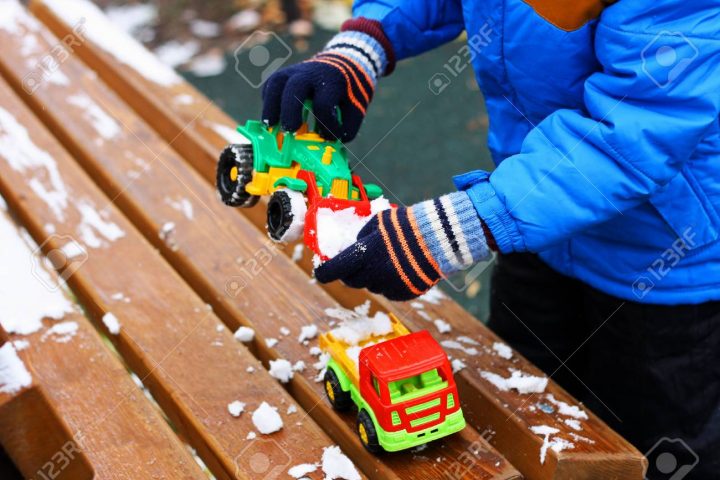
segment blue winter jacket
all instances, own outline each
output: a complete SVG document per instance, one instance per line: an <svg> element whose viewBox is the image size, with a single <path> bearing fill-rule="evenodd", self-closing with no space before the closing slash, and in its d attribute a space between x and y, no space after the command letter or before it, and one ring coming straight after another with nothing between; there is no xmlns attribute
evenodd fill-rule
<svg viewBox="0 0 720 480"><path fill-rule="evenodd" d="M457 187L466 190L493 234L501 252L536 251L552 268L620 298L659 304L698 303L720 298L720 4L717 0L377 0L357 0L353 14L380 21L399 59L415 55L454 39L465 29L469 43L440 70L429 86L437 93L453 77L451 70L471 60L487 105L490 121L489 146L498 168L491 174L479 170L455 177Z"/></svg>

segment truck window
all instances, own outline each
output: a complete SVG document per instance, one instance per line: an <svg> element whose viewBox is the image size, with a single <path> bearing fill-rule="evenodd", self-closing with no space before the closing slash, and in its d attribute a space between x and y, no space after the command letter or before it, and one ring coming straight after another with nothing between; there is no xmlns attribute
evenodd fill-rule
<svg viewBox="0 0 720 480"><path fill-rule="evenodd" d="M376 377L374 375L370 378L372 378L372 383L376 393L378 396L379 397L381 396L380 392L379 383Z"/></svg>
<svg viewBox="0 0 720 480"><path fill-rule="evenodd" d="M419 397L447 387L448 383L441 375L437 369L434 369L415 376L404 379L394 381L389 383L388 386L392 403L397 403Z"/></svg>

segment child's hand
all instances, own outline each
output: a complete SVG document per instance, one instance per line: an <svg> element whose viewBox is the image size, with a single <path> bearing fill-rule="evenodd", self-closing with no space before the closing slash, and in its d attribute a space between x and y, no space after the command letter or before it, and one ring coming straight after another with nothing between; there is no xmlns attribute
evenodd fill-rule
<svg viewBox="0 0 720 480"><path fill-rule="evenodd" d="M359 232L357 242L315 269L315 276L322 284L339 279L353 288L366 288L375 293L379 293L392 300L408 300L424 294L443 277L460 270L491 255L480 218L465 192L456 192L436 199L423 202L408 208L401 207L380 212Z"/></svg>
<svg viewBox="0 0 720 480"><path fill-rule="evenodd" d="M318 121L318 133L327 139L339 139L346 142L352 140L358 132L373 94L377 78L385 72L388 65L387 56L382 46L373 36L357 31L345 31L335 36L321 53L302 63L281 69L270 76L263 88L263 121L270 125L280 124L284 130L296 131L302 124L303 104L306 99L313 99L313 112Z"/></svg>

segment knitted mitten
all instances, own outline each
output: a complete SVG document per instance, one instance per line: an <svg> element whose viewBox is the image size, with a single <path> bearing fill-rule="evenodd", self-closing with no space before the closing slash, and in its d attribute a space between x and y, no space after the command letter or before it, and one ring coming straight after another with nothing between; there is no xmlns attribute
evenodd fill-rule
<svg viewBox="0 0 720 480"><path fill-rule="evenodd" d="M329 42L323 51L304 62L279 70L270 76L263 87L263 120L269 125L280 123L282 128L289 131L295 131L302 125L303 103L306 99L313 99L313 112L318 121L318 133L326 138L350 141L356 136L374 92L378 77L388 73L392 68L392 50L378 22L357 18L345 23L342 31Z"/></svg>
<svg viewBox="0 0 720 480"><path fill-rule="evenodd" d="M375 293L380 293L392 300L408 300L424 294L443 277L466 268L472 264L490 257L491 253L483 226L470 199L465 192L456 192L408 207L386 210L379 213L359 232L357 242L316 269L315 276L322 284L338 279L355 288L366 288Z"/></svg>

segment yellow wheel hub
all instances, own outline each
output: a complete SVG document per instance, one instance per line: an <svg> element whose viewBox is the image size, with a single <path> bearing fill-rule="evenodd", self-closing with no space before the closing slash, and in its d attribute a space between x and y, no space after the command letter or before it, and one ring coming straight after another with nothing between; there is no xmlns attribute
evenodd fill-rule
<svg viewBox="0 0 720 480"><path fill-rule="evenodd" d="M231 181L236 182L239 174L237 166L233 166L229 174Z"/></svg>
<svg viewBox="0 0 720 480"><path fill-rule="evenodd" d="M368 445L369 443L368 435L365 427L363 423L360 423L358 428L359 434L359 435L361 439L365 445Z"/></svg>
<svg viewBox="0 0 720 480"><path fill-rule="evenodd" d="M330 381L326 381L325 386L328 396L333 403L335 400L334 389L333 391L332 385Z"/></svg>

